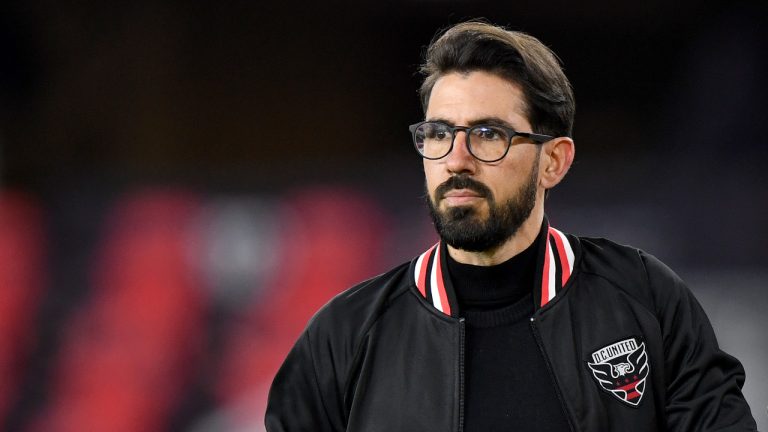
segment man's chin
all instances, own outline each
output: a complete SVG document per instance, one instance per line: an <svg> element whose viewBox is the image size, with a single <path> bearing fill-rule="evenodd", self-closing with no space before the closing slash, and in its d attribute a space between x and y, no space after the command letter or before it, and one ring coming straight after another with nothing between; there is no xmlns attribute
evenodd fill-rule
<svg viewBox="0 0 768 432"><path fill-rule="evenodd" d="M475 206L471 205L456 205L452 206L447 206L440 211L441 216L446 222L459 223L464 221L478 223L478 222L482 223L486 220L488 216L486 212L482 211Z"/></svg>

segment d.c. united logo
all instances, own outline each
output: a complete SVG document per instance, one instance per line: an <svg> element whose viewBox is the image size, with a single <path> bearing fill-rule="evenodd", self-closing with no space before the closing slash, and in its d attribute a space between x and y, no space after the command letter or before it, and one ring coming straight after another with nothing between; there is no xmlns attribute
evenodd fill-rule
<svg viewBox="0 0 768 432"><path fill-rule="evenodd" d="M649 369L648 359L644 343L638 338L629 338L604 347L592 353L592 361L587 363L599 385L618 399L632 406L638 406L644 393Z"/></svg>

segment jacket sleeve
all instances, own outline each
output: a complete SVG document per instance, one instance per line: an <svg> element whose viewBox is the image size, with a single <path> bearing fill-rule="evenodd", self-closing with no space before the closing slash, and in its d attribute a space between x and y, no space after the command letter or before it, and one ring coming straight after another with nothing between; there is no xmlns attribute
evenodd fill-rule
<svg viewBox="0 0 768 432"><path fill-rule="evenodd" d="M680 278L656 258L642 253L663 337L665 358L664 363L664 378L666 385L666 414L668 431L756 431L756 424L741 390L745 377L744 369L738 360L720 350L712 327L704 311Z"/></svg>
<svg viewBox="0 0 768 432"><path fill-rule="evenodd" d="M330 406L336 399L320 386L310 338L309 329L307 329L293 347L277 374L270 389L265 420L265 424L267 432L324 432L339 431L344 430L338 419L334 421L328 413L336 411Z"/></svg>

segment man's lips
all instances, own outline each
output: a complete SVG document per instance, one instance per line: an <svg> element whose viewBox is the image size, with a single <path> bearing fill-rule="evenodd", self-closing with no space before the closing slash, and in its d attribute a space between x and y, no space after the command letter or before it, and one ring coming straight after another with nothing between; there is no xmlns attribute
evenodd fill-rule
<svg viewBox="0 0 768 432"><path fill-rule="evenodd" d="M455 205L468 204L483 198L482 194L477 192L470 189L454 189L449 191L444 194L442 200L446 202L449 205Z"/></svg>

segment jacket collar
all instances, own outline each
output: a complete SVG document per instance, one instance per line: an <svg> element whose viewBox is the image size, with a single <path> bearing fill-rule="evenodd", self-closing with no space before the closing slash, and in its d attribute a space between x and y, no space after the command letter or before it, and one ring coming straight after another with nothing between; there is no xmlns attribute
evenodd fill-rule
<svg viewBox="0 0 768 432"><path fill-rule="evenodd" d="M545 216L538 239L538 254L536 280L533 288L533 297L537 309L545 306L563 291L574 272L575 264L579 258L580 250L578 239L574 236L565 234L549 225ZM446 270L447 264L445 256L448 252L444 242L438 242L412 261L410 268L412 280L421 296L443 314L455 317L459 317L459 309L452 283Z"/></svg>

